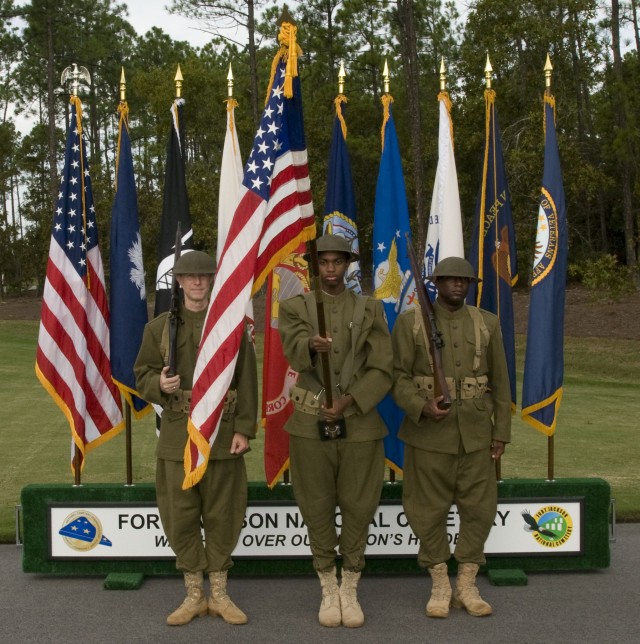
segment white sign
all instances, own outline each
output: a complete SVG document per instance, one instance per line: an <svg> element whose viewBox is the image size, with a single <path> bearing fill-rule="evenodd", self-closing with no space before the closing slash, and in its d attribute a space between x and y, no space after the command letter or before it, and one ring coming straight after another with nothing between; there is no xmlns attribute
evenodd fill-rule
<svg viewBox="0 0 640 644"><path fill-rule="evenodd" d="M158 559L174 557L163 529L157 507L151 505L99 504L89 506L51 506L49 518L51 558L132 559ZM493 527L485 545L485 554L491 555L579 554L582 550L582 503L578 500L537 499L533 500L505 500L499 503ZM248 506L243 528L233 558L286 558L311 556L306 528L297 506L292 503L268 503L254 502ZM409 526L400 501L380 504L370 525L366 553L368 557L416 557L419 543ZM447 519L447 533L452 552L459 537L459 516L456 506L452 506ZM342 519L340 512L336 511L336 528L339 533Z"/></svg>

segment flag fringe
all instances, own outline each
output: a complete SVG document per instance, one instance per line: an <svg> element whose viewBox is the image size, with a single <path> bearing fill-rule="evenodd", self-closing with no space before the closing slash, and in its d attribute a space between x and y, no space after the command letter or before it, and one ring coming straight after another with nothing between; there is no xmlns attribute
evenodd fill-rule
<svg viewBox="0 0 640 644"><path fill-rule="evenodd" d="M125 424L124 420L104 433L97 439L85 444L77 432L71 411L67 405L57 392L53 386L40 369L36 362L35 369L36 375L42 386L48 393L66 418L70 426L72 435L72 440L82 454L82 460L80 470L84 470L85 455L104 443L121 432L125 428ZM71 465L71 472L75 473L73 465L74 460L72 458Z"/></svg>
<svg viewBox="0 0 640 644"><path fill-rule="evenodd" d="M198 484L204 475L208 466L211 449L209 442L204 438L190 418L189 417L187 425L188 434L190 441L187 441L184 454L184 464L185 478L182 485L182 489L186 490ZM203 462L192 470L191 448L191 441L195 444L199 453L203 456Z"/></svg>
<svg viewBox="0 0 640 644"><path fill-rule="evenodd" d="M271 491L278 483L278 480L282 477L284 477L284 473L290 468L290 460L288 457L285 462L282 466L278 472L270 482L268 480L267 485Z"/></svg>
<svg viewBox="0 0 640 644"><path fill-rule="evenodd" d="M557 418L558 412L563 395L563 387L559 387L552 395L545 399L527 407L521 409L521 416L522 420L536 429L548 436L552 436L555 432L557 423ZM554 403L554 419L552 424L548 426L533 418L531 414Z"/></svg>
<svg viewBox="0 0 640 644"><path fill-rule="evenodd" d="M112 380L117 387L131 409L135 419L140 420L152 411L152 406L148 403L140 410L136 410L133 401L133 395L141 399L139 393L118 380L112 376Z"/></svg>
<svg viewBox="0 0 640 644"><path fill-rule="evenodd" d="M403 469L401 468L396 464L387 458L385 458L385 465L395 472L398 476L399 475L403 476Z"/></svg>
<svg viewBox="0 0 640 644"><path fill-rule="evenodd" d="M390 117L390 106L394 101L393 96L389 94L385 94L381 97L381 101L383 105L383 120L381 128L381 150L384 151L384 144L386 125Z"/></svg>

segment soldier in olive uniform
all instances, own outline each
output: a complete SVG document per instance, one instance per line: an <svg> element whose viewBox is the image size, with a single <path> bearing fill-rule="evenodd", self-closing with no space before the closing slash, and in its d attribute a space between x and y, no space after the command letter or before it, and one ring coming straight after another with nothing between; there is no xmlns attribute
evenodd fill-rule
<svg viewBox="0 0 640 644"><path fill-rule="evenodd" d="M162 314L146 325L135 368L138 390L143 398L163 407L159 440L157 446L156 491L161 520L170 544L177 557L176 567L184 573L187 598L167 619L168 625L182 625L204 614L219 615L228 623L245 624L248 618L229 598L226 591L228 569L233 565L230 555L236 545L243 523L247 502L247 479L243 453L249 449L249 440L255 437L257 417L257 368L253 346L244 333L232 384L226 398L224 411L207 470L198 485L186 490L181 489L185 474L183 460L188 437L187 428L193 375L215 271L215 261L203 251L184 252L175 265L174 274L183 291L184 301L180 304L176 346L176 376L168 376L168 313ZM203 574L207 571L212 589L208 602L204 593ZM204 528L204 545L202 539L201 522Z"/></svg>
<svg viewBox="0 0 640 644"><path fill-rule="evenodd" d="M389 390L392 383L391 341L381 302L369 297L358 296L345 287L344 277L348 264L356 258L345 238L335 235L325 235L317 241L320 277L328 338L320 337L318 329L315 294L311 293L294 297L282 303L279 315L279 328L285 355L299 375L296 385L290 390L295 411L285 426L290 435L290 453L292 480L295 497L308 530L314 565L320 579L323 597L319 613L319 620L322 625L357 627L363 625L364 617L357 599L357 586L364 563L364 553L369 524L379 503L384 476L384 456L383 439L388 430L375 408ZM333 407L326 408L320 353L328 354L332 381ZM342 583L338 589L336 573L336 545L342 556ZM335 506L341 510L341 534L337 536L335 525Z"/></svg>
<svg viewBox="0 0 640 644"><path fill-rule="evenodd" d="M497 508L497 490L494 462L503 454L505 443L510 441L511 411L510 388L504 349L498 318L492 313L464 304L470 281L476 279L471 263L461 258L451 257L441 260L430 277L439 292L434 308L438 328L443 338L442 360L452 404L449 409L440 409L441 396L435 396L432 362L422 316L419 310L410 310L397 318L392 334L394 353L394 399L406 413L399 435L405 443L403 502L405 512L413 531L420 540L418 563L428 569L433 581L432 594L425 609L429 617L448 617L450 603L464 606L472 616L491 615L491 606L480 597L475 580L480 565L485 563L484 544L494 521ZM453 599L447 569L450 552L446 527L450 505L456 503L460 520L460 528L454 556L458 563L458 576Z"/></svg>

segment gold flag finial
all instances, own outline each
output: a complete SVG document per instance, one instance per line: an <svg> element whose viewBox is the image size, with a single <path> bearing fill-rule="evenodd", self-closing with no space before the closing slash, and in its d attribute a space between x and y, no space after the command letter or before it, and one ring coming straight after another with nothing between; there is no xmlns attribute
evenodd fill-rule
<svg viewBox="0 0 640 644"><path fill-rule="evenodd" d="M178 63L177 71L174 79L175 83L176 93L176 98L181 98L182 96L183 77L181 71L180 65Z"/></svg>
<svg viewBox="0 0 640 644"><path fill-rule="evenodd" d="M390 90L390 76L388 64L386 57L385 60L383 71L384 94L389 94Z"/></svg>
<svg viewBox="0 0 640 644"><path fill-rule="evenodd" d="M90 85L91 83L91 78L88 70L84 67L79 67L75 62L72 65L64 69L61 76L61 83L64 87L70 80L69 89L71 96L77 97L81 84Z"/></svg>
<svg viewBox="0 0 640 644"><path fill-rule="evenodd" d="M551 78L553 67L551 63L549 54L547 52L547 56L544 68L545 80L545 88L550 91L551 85Z"/></svg>
<svg viewBox="0 0 640 644"><path fill-rule="evenodd" d="M120 101L125 103L126 99L126 80L125 76L124 67L121 67L121 77L119 86L120 96Z"/></svg>
<svg viewBox="0 0 640 644"><path fill-rule="evenodd" d="M344 61L342 59L340 62L340 66L338 74L338 94L344 94L344 84L346 76L344 65Z"/></svg>
<svg viewBox="0 0 640 644"><path fill-rule="evenodd" d="M288 23L292 25L297 25L289 12L287 4L284 4L282 10L280 17L276 23L280 26L285 23Z"/></svg>
<svg viewBox="0 0 640 644"><path fill-rule="evenodd" d="M442 92L446 91L446 70L444 61L444 57L441 57L441 62L439 76L440 87L440 91Z"/></svg>
<svg viewBox="0 0 640 644"><path fill-rule="evenodd" d="M491 89L492 81L492 74L493 70L491 65L489 55L487 51L486 63L484 71L485 71L485 77L486 89Z"/></svg>
<svg viewBox="0 0 640 644"><path fill-rule="evenodd" d="M229 67L227 78L228 96L229 98L233 97L234 75L233 77L232 66L230 62Z"/></svg>

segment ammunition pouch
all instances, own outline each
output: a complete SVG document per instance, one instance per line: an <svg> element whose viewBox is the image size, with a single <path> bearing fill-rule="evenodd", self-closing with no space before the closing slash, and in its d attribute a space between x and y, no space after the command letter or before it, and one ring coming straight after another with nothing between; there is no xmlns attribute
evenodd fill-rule
<svg viewBox="0 0 640 644"><path fill-rule="evenodd" d="M190 412L192 396L192 390L179 390L170 396L169 403L165 405L165 408L178 412L187 414ZM223 416L229 414L234 414L237 402L237 390L233 389L229 389L225 398L223 410Z"/></svg>
<svg viewBox="0 0 640 644"><path fill-rule="evenodd" d="M484 375L476 377L468 377L458 380L447 377L446 382L450 397L453 400L475 399L482 398L488 389L488 377ZM435 382L433 376L415 376L413 380L421 396L428 400L435 398Z"/></svg>
<svg viewBox="0 0 640 644"><path fill-rule="evenodd" d="M314 415L319 415L324 399L324 388L317 393L294 384L290 391L290 397L295 409L304 413ZM353 405L345 411L345 417L348 417L357 412ZM336 395L341 398L342 393L338 391Z"/></svg>

